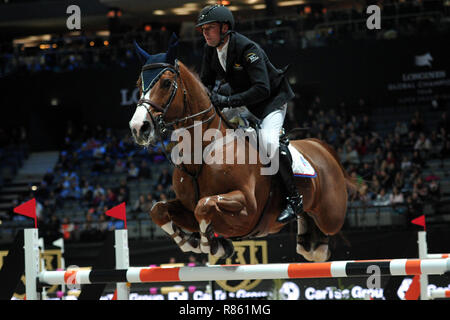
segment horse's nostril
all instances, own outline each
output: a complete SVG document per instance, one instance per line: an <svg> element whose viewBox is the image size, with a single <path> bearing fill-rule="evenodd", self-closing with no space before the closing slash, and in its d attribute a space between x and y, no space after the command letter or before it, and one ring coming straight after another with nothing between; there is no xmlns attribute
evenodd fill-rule
<svg viewBox="0 0 450 320"><path fill-rule="evenodd" d="M134 127L132 130L133 135L136 136L137 136L137 131Z"/></svg>
<svg viewBox="0 0 450 320"><path fill-rule="evenodd" d="M141 128L141 132L143 133L147 132L150 128L150 123L148 121L144 121L142 126Z"/></svg>

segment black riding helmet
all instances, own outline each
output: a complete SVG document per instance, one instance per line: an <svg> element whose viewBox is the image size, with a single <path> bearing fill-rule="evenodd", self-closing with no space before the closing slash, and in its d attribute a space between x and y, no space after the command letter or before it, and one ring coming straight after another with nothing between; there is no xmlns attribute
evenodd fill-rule
<svg viewBox="0 0 450 320"><path fill-rule="evenodd" d="M229 24L229 28L230 30L234 29L234 18L232 12L225 6L216 4L207 6L201 10L198 17L197 22L196 28L200 27L205 24L214 22L225 23Z"/></svg>
<svg viewBox="0 0 450 320"><path fill-rule="evenodd" d="M229 25L229 30L224 34L220 33L220 40L216 47L218 47L223 43L226 36L231 33L234 28L234 18L232 13L226 6L220 5L214 4L216 5L209 5L202 9L198 17L196 27L198 30L204 24L216 22L220 24L220 30L222 30L222 25L225 23Z"/></svg>

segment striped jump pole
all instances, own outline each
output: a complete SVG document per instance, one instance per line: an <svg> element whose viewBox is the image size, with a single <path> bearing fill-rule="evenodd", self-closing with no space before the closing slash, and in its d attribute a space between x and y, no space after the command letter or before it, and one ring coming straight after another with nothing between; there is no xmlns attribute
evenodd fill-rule
<svg viewBox="0 0 450 320"><path fill-rule="evenodd" d="M225 280L270 279L332 278L353 277L368 277L374 274L374 270L378 270L378 276L402 276L428 274L441 275L450 271L450 259L429 259L425 260L415 259L392 259L387 260L343 261L316 263L265 264L257 265L218 265L194 267L134 267L124 270L96 270L44 271L38 275L39 282L50 285L59 284L85 284L125 282L134 283L161 282L179 282Z"/></svg>
<svg viewBox="0 0 450 320"><path fill-rule="evenodd" d="M431 290L430 294L430 298L432 299L439 298L450 298L450 290L437 289L435 290Z"/></svg>
<svg viewBox="0 0 450 320"><path fill-rule="evenodd" d="M427 259L443 259L450 258L450 254L448 253L444 254L427 254Z"/></svg>

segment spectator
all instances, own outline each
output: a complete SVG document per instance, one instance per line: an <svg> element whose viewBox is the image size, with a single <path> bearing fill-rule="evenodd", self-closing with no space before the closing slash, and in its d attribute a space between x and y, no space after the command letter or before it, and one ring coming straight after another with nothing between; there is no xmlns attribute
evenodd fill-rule
<svg viewBox="0 0 450 320"><path fill-rule="evenodd" d="M405 184L404 173L401 171L400 171L396 173L394 180L394 188L395 186L398 190L402 190L404 188Z"/></svg>
<svg viewBox="0 0 450 320"><path fill-rule="evenodd" d="M115 194L111 188L108 188L107 191L106 198L107 202L107 206L110 208L116 205L117 203L117 198Z"/></svg>
<svg viewBox="0 0 450 320"><path fill-rule="evenodd" d="M114 164L112 159L108 154L105 159L103 165L103 173L110 174L114 172Z"/></svg>
<svg viewBox="0 0 450 320"><path fill-rule="evenodd" d="M396 135L397 134L401 137L405 137L407 135L408 131L407 125L403 122L397 121L396 124L394 131Z"/></svg>
<svg viewBox="0 0 450 320"><path fill-rule="evenodd" d="M126 168L126 162L121 159L117 159L117 161L115 163L113 172L116 173L123 173L127 171Z"/></svg>
<svg viewBox="0 0 450 320"><path fill-rule="evenodd" d="M420 169L424 166L425 162L419 152L420 151L415 150L413 153L412 162L411 160L413 168Z"/></svg>
<svg viewBox="0 0 450 320"><path fill-rule="evenodd" d="M403 204L404 202L404 198L403 193L401 193L397 187L394 187L393 190L392 194L390 195L389 200L391 205L395 206L399 204Z"/></svg>
<svg viewBox="0 0 450 320"><path fill-rule="evenodd" d="M129 187L127 185L127 181L124 177L124 179L121 179L119 185L119 191L122 187L124 190L124 196L127 200L125 201L128 201L130 192Z"/></svg>
<svg viewBox="0 0 450 320"><path fill-rule="evenodd" d="M82 226L80 232L80 241L86 241L86 242L99 240L99 232L98 227L94 220L93 221L92 213L87 213L84 224Z"/></svg>
<svg viewBox="0 0 450 320"><path fill-rule="evenodd" d="M161 193L159 196L159 200L162 202L167 202L167 200L168 200L166 195L165 193Z"/></svg>
<svg viewBox="0 0 450 320"><path fill-rule="evenodd" d="M108 232L108 227L109 223L105 214L100 214L98 222L98 229L100 233L102 240L106 235L107 230Z"/></svg>
<svg viewBox="0 0 450 320"><path fill-rule="evenodd" d="M149 166L148 165L147 161L143 160L142 159L139 169L139 173L138 175L140 179L151 179L152 177L151 170Z"/></svg>
<svg viewBox="0 0 450 320"><path fill-rule="evenodd" d="M167 168L164 168L162 171L162 172L158 179L158 184L160 184L165 188L167 188L172 182L172 177Z"/></svg>
<svg viewBox="0 0 450 320"><path fill-rule="evenodd" d="M382 187L380 183L377 175L372 175L372 180L371 178L370 186L369 190L373 193L375 194L379 194L381 191Z"/></svg>
<svg viewBox="0 0 450 320"><path fill-rule="evenodd" d="M390 189L392 186L393 179L392 178L385 170L382 170L379 174L380 178L379 178L381 186L386 189Z"/></svg>
<svg viewBox="0 0 450 320"><path fill-rule="evenodd" d="M431 150L432 146L430 140L427 138L426 138L424 133L420 133L419 136L419 137L414 146L414 150L423 151L423 155L424 153L425 155Z"/></svg>
<svg viewBox="0 0 450 320"><path fill-rule="evenodd" d="M165 189L163 185L162 184L158 184L155 191L154 192L155 198L159 199L161 194L164 193L165 193Z"/></svg>
<svg viewBox="0 0 450 320"><path fill-rule="evenodd" d="M386 206L391 204L391 194L387 194L384 188L381 188L379 194L377 194L376 198L373 203L376 206Z"/></svg>
<svg viewBox="0 0 450 320"><path fill-rule="evenodd" d="M127 180L129 181L138 179L139 175L139 168L133 163L135 162L131 162L128 171Z"/></svg>
<svg viewBox="0 0 450 320"><path fill-rule="evenodd" d="M96 197L97 199L101 197L101 195L104 195L105 194L105 190L101 187L101 185L97 183L95 188L93 192L93 196L95 200Z"/></svg>
<svg viewBox="0 0 450 320"><path fill-rule="evenodd" d="M85 180L82 180L81 195L82 202L86 205L90 203L93 199L93 197L94 189L92 185L90 185L89 181Z"/></svg>
<svg viewBox="0 0 450 320"><path fill-rule="evenodd" d="M359 162L359 157L357 151L354 149L349 145L348 147L347 145L347 150L346 157L345 159L348 164L353 164L358 165L360 161Z"/></svg>
<svg viewBox="0 0 450 320"><path fill-rule="evenodd" d="M440 187L440 185L437 179L433 179L429 182L428 187L428 193L430 198L433 203L435 203L439 202L441 194Z"/></svg>
<svg viewBox="0 0 450 320"><path fill-rule="evenodd" d="M402 171L407 172L411 169L412 165L411 161L409 160L407 156L403 156L402 162L401 162L400 166Z"/></svg>
<svg viewBox="0 0 450 320"><path fill-rule="evenodd" d="M419 197L419 195L415 192L413 192L412 195L407 198L407 204L406 202L407 207L406 212L406 218L407 226L411 228L411 224L410 221L415 218L422 215L423 213L423 206L422 202Z"/></svg>
<svg viewBox="0 0 450 320"><path fill-rule="evenodd" d="M72 237L72 233L75 229L75 227L68 217L65 217L62 222L60 232L62 233L64 241L69 241L73 240Z"/></svg>
<svg viewBox="0 0 450 320"><path fill-rule="evenodd" d="M119 194L117 196L117 203L128 202L129 198L125 188L124 187L120 187L119 190Z"/></svg>
<svg viewBox="0 0 450 320"><path fill-rule="evenodd" d="M132 212L136 213L149 212L149 205L146 198L144 194L140 194L139 197L134 204L132 208Z"/></svg>
<svg viewBox="0 0 450 320"><path fill-rule="evenodd" d="M415 179L413 187L413 192L416 192L422 200L425 200L428 194L428 189L427 185L423 182L423 180L420 176Z"/></svg>
<svg viewBox="0 0 450 320"><path fill-rule="evenodd" d="M148 193L147 194L146 200L150 209L151 209L156 202L156 200L154 198L152 193L150 192Z"/></svg>

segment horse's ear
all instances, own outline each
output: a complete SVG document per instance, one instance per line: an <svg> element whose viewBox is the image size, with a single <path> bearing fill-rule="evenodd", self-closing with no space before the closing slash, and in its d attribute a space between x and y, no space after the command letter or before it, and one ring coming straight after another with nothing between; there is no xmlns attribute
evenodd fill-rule
<svg viewBox="0 0 450 320"><path fill-rule="evenodd" d="M144 63L149 59L151 55L149 54L140 47L134 39L134 44L137 55L139 59L142 64L146 64Z"/></svg>
<svg viewBox="0 0 450 320"><path fill-rule="evenodd" d="M178 38L175 33L172 33L172 35L169 41L168 50L166 54L166 62L171 63L169 64L174 64L177 54Z"/></svg>

